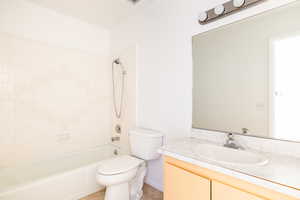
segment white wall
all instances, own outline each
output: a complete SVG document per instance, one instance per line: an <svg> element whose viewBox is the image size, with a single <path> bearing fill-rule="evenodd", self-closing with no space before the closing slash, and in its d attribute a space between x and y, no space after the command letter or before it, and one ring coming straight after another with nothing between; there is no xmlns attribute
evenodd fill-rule
<svg viewBox="0 0 300 200"><path fill-rule="evenodd" d="M205 26L200 26L197 22L197 17L200 11L212 8L225 0L215 0L211 1L203 0L191 0L187 1L177 0L149 0L144 6L140 8L139 12L114 29L112 32L112 51L118 51L132 45L137 45L139 50L138 52L137 75L138 86L137 91L137 125L143 127L160 130L165 132L168 140L172 138L179 137L189 136L192 122L192 56L191 37L196 34L245 17L246 17L289 1L287 0L272 0L260 6L246 10L242 12ZM161 162L152 162L149 166L149 171L147 181L158 188L162 188L162 171Z"/></svg>
<svg viewBox="0 0 300 200"><path fill-rule="evenodd" d="M86 52L107 55L109 54L109 50L110 44L108 31L97 26L91 25L71 17L59 14L52 10L38 6L25 0L0 0L0 31L17 35L25 38L43 42L61 47L79 49Z"/></svg>
<svg viewBox="0 0 300 200"><path fill-rule="evenodd" d="M69 17L58 14L53 11L35 5L22 0L0 0L0 125L0 166L9 166L31 162L37 162L43 159L55 158L69 152L80 151L108 143L111 132L111 73L109 65L109 32L100 28Z"/></svg>

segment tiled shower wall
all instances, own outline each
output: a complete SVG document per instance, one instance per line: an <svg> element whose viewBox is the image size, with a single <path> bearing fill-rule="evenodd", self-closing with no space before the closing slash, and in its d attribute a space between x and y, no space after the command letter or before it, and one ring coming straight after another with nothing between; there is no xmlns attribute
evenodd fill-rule
<svg viewBox="0 0 300 200"><path fill-rule="evenodd" d="M0 168L51 159L73 152L82 151L109 143L109 138L111 134L111 74L109 60L109 37L108 32L99 28L35 5L22 0L1 0L0 15L0 152Z"/></svg>
<svg viewBox="0 0 300 200"><path fill-rule="evenodd" d="M105 58L72 49L59 48L38 42L17 38L8 34L0 33L0 40L0 134L0 164L5 165L54 157L64 153L78 151L107 143L110 126L111 107L109 69Z"/></svg>
<svg viewBox="0 0 300 200"><path fill-rule="evenodd" d="M114 111L113 113L112 122L113 132L112 130L113 136L120 136L121 138L120 142L114 143L121 148L124 153L130 153L130 149L129 134L130 130L136 129L136 107L137 103L136 98L137 76L136 77L137 65L137 54L138 48L134 45L123 49L119 52L113 52L113 58L119 58L123 66L126 71L124 86L124 94L122 112L121 118L119 120L116 116ZM121 92L120 88L122 84L121 83L121 77L117 75L120 74L120 69L115 65L115 77L116 97L117 105L120 105L120 96ZM118 134L115 129L115 127L117 124L121 126L121 134Z"/></svg>

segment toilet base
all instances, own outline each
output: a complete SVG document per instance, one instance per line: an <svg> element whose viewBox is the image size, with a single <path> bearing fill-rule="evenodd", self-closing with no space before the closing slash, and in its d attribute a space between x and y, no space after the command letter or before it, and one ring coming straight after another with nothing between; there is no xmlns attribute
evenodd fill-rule
<svg viewBox="0 0 300 200"><path fill-rule="evenodd" d="M143 162L139 167L137 171L137 173L135 177L130 183L130 200L141 200L143 195L143 190L144 180L147 170L146 162Z"/></svg>
<svg viewBox="0 0 300 200"><path fill-rule="evenodd" d="M106 200L130 200L129 195L130 195L129 190L129 186L128 182L126 182L121 184L109 186L106 188L105 199Z"/></svg>

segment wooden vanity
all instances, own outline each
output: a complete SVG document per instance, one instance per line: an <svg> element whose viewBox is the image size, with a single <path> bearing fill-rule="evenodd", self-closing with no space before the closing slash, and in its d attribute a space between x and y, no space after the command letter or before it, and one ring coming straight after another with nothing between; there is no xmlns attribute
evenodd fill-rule
<svg viewBox="0 0 300 200"><path fill-rule="evenodd" d="M185 162L173 158L168 156L164 156L164 200L299 200L300 198L294 198L266 188L261 187L251 183L217 172L207 169Z"/></svg>

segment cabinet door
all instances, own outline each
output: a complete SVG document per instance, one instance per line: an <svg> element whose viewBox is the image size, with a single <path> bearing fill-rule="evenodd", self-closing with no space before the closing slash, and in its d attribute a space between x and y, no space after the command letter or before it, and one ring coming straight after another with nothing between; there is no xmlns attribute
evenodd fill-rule
<svg viewBox="0 0 300 200"><path fill-rule="evenodd" d="M212 181L212 200L265 200L249 193L242 191L226 185L220 183L215 181Z"/></svg>
<svg viewBox="0 0 300 200"><path fill-rule="evenodd" d="M210 180L206 179L182 169L166 163L164 165L164 200L210 200Z"/></svg>

